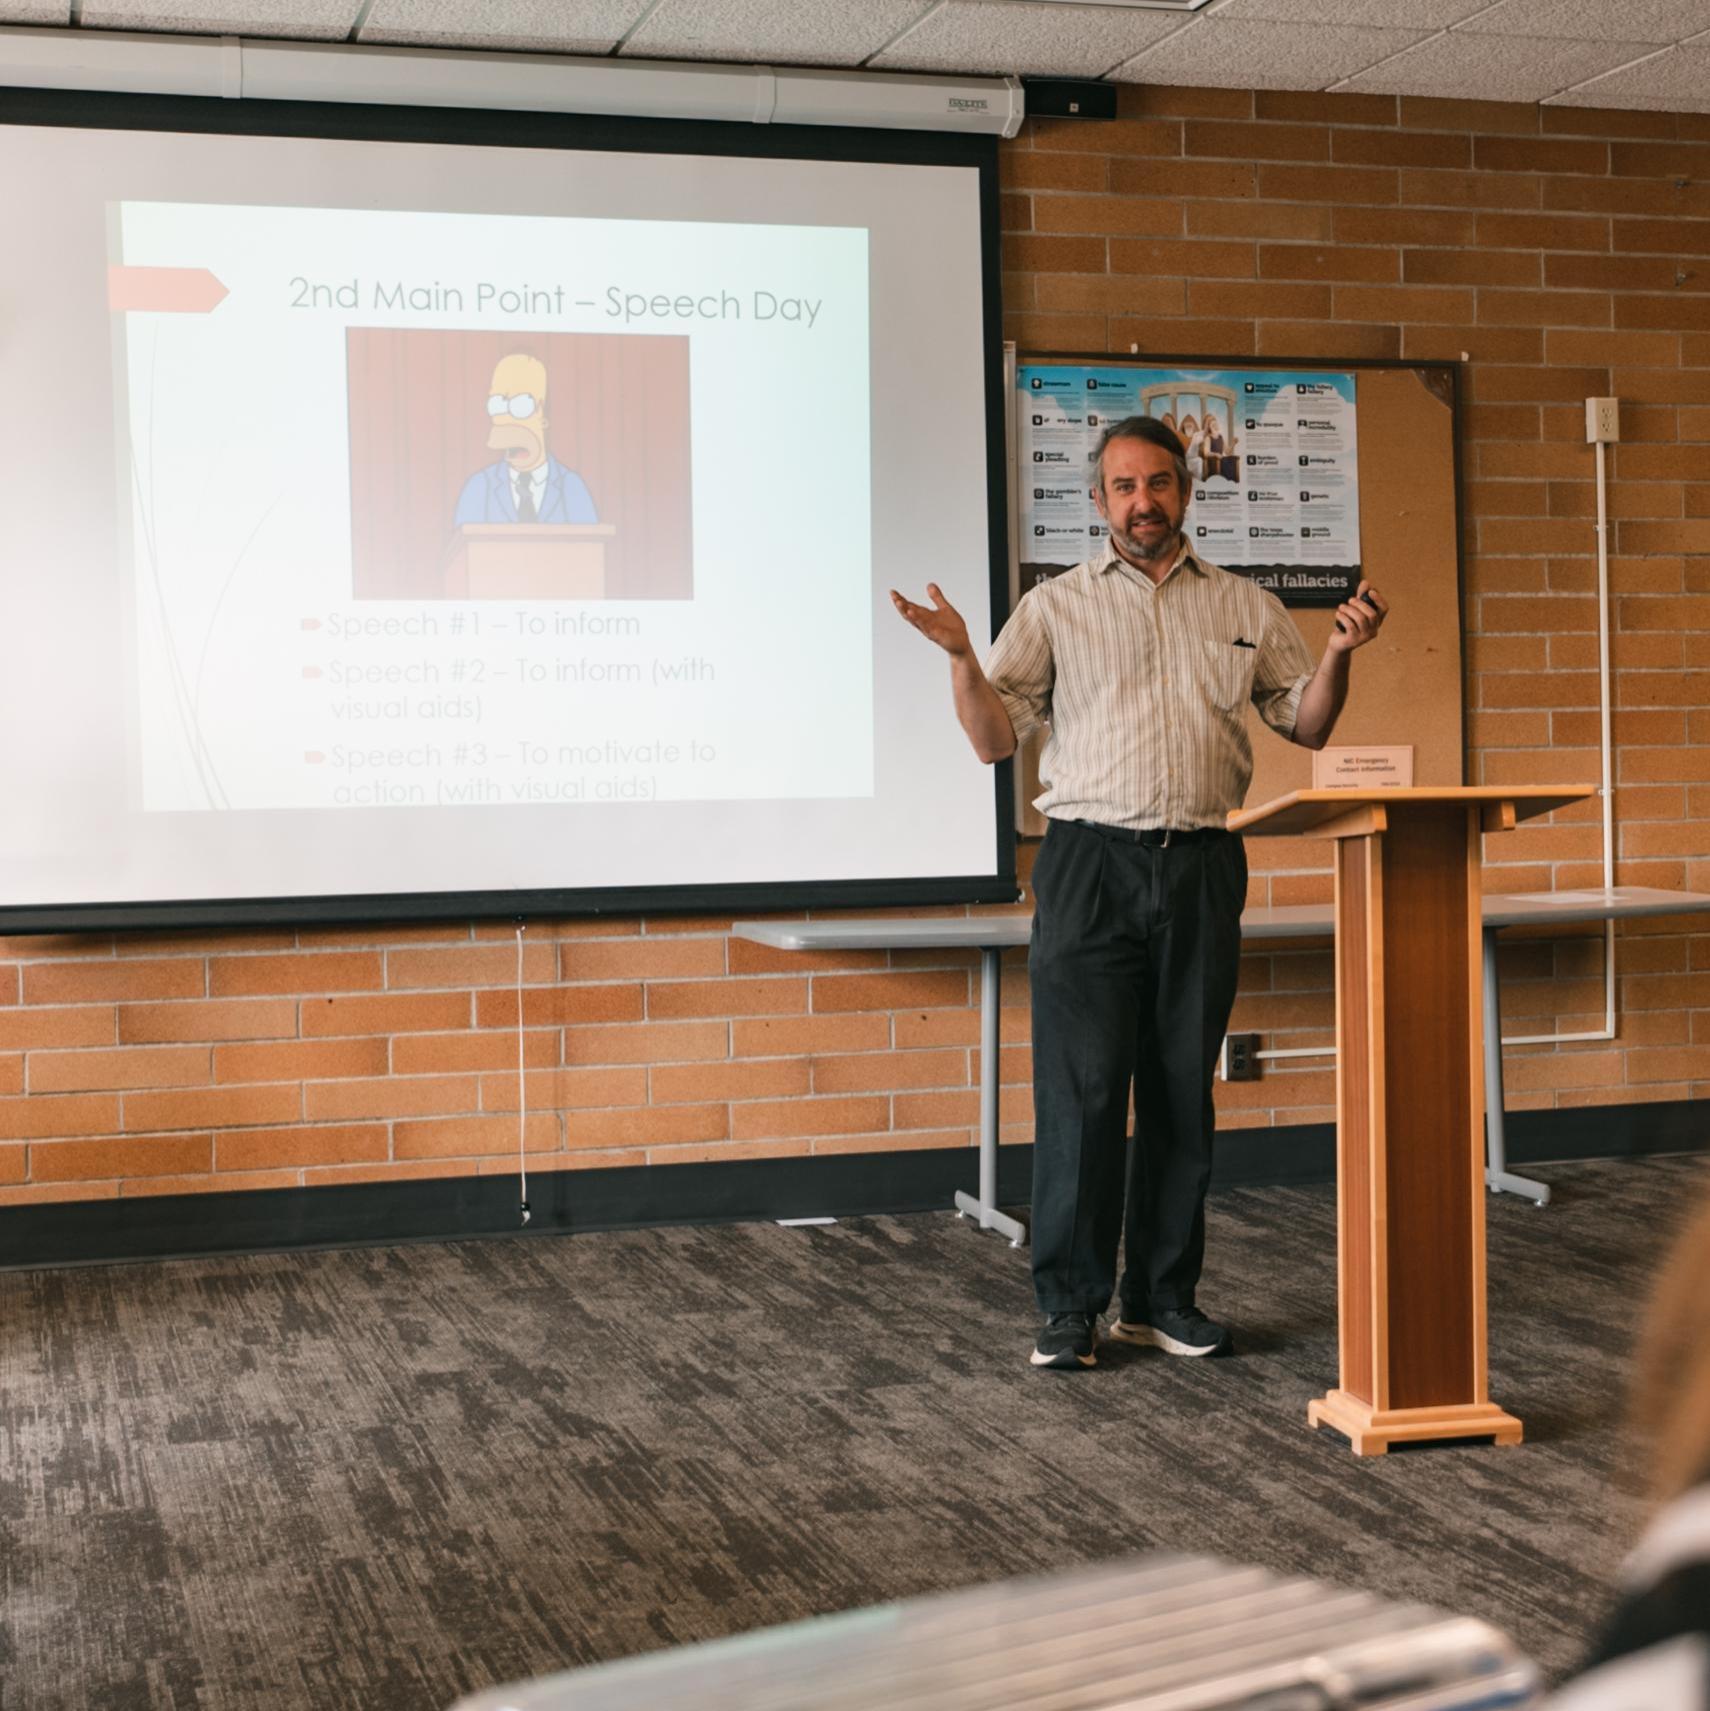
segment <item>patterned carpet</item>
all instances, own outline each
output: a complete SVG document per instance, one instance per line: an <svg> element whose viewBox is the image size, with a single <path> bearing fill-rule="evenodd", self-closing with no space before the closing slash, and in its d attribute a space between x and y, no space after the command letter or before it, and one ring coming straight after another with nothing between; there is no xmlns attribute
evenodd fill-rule
<svg viewBox="0 0 1710 1711"><path fill-rule="evenodd" d="M1369 1587L1492 1619L1553 1673L1572 1666L1638 1519L1631 1448L1614 1428L1645 1277L1706 1167L1696 1158L1549 1167L1559 1198L1545 1211L1504 1198L1490 1206L1492 1395L1527 1423L1523 1449L1437 1448L1362 1460L1302 1423L1306 1402L1334 1381L1333 1191L1320 1187L1233 1191L1214 1199L1204 1303L1239 1329L1241 1359L1194 1363L1115 1347L1089 1375L1034 1374L1025 1362L1033 1324L1024 1256L944 1215L865 1219L828 1227L730 1226L0 1274L0 1708L437 1709L476 1687L887 1599L1168 1546Z"/></svg>

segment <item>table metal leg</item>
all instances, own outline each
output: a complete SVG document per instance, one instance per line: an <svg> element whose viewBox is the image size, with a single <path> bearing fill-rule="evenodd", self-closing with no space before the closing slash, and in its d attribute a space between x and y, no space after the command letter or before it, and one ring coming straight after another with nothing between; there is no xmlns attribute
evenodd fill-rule
<svg viewBox="0 0 1710 1711"><path fill-rule="evenodd" d="M1486 927L1483 931L1483 973L1485 1080L1486 1186L1493 1192L1509 1192L1531 1199L1541 1207L1549 1202L1552 1193L1548 1185L1507 1171L1498 948L1498 928Z"/></svg>
<svg viewBox="0 0 1710 1711"><path fill-rule="evenodd" d="M995 1230L1009 1239L1012 1247L1021 1247L1029 1237L1026 1226L996 1209L998 1148L1000 978L1002 951L996 947L984 947L981 956L980 1153L978 1198L958 1190L954 1201L961 1217L977 1219L982 1229Z"/></svg>

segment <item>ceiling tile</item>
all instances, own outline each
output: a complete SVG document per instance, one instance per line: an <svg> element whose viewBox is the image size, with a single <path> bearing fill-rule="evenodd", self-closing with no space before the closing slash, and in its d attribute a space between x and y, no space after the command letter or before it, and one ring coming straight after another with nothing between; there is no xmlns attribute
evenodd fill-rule
<svg viewBox="0 0 1710 1711"><path fill-rule="evenodd" d="M972 73L1027 73L1039 75L1098 77L1150 44L1185 26L1180 15L1096 5L1027 3L1023 0L946 0L944 4L869 63L879 68Z"/></svg>
<svg viewBox="0 0 1710 1711"><path fill-rule="evenodd" d="M1337 85L1339 89L1501 101L1535 102L1655 50L1645 43L1595 43L1458 32L1439 35Z"/></svg>
<svg viewBox="0 0 1710 1711"><path fill-rule="evenodd" d="M68 25L70 21L70 0L0 0L0 25Z"/></svg>
<svg viewBox="0 0 1710 1711"><path fill-rule="evenodd" d="M359 12L360 0L85 0L78 19L85 27L101 29L235 35L293 40L337 40L346 38Z"/></svg>
<svg viewBox="0 0 1710 1711"><path fill-rule="evenodd" d="M1423 31L1450 26L1489 5L1491 0L1225 0L1208 15L1223 19L1244 19L1285 23L1326 23L1399 28Z"/></svg>
<svg viewBox="0 0 1710 1711"><path fill-rule="evenodd" d="M588 54L608 53L646 9L646 0L479 0L376 0L357 37L362 43L451 47L478 50Z"/></svg>
<svg viewBox="0 0 1710 1711"><path fill-rule="evenodd" d="M1347 26L1303 28L1296 24L1214 16L1201 20L1123 65L1114 75L1122 81L1242 88L1321 89L1425 38L1426 31Z"/></svg>
<svg viewBox="0 0 1710 1711"><path fill-rule="evenodd" d="M1621 0L1617 6L1606 0L1498 0L1497 4L1464 23L1467 31L1598 41L1620 40L1669 45L1710 27L1710 0Z"/></svg>
<svg viewBox="0 0 1710 1711"><path fill-rule="evenodd" d="M624 54L658 58L713 59L736 63L772 62L823 65L853 65L865 60L924 14L929 0L790 0L663 0L624 44Z"/></svg>
<svg viewBox="0 0 1710 1711"><path fill-rule="evenodd" d="M1552 105L1641 109L1665 111L1710 112L1710 45L1675 48L1563 93Z"/></svg>

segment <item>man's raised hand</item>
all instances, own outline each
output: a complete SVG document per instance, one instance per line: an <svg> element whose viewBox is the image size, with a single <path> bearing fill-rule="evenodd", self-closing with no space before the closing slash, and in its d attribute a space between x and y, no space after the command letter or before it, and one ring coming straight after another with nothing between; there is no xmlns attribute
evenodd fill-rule
<svg viewBox="0 0 1710 1711"><path fill-rule="evenodd" d="M956 610L944 597L936 583L927 583L927 593L934 604L930 607L913 603L894 590L889 592L898 612L915 628L955 658L969 655L971 649L965 622Z"/></svg>

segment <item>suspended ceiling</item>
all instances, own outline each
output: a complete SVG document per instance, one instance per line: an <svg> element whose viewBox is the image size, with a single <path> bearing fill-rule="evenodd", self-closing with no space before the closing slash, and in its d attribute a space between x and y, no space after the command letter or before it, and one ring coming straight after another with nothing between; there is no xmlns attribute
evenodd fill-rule
<svg viewBox="0 0 1710 1711"><path fill-rule="evenodd" d="M1074 76L1142 83L1268 89L1320 89L1678 111L1710 111L1710 0L1214 0L1195 12L1153 9L1119 0L510 0L0 0L0 23L131 31L164 31L493 50L949 72Z"/></svg>

